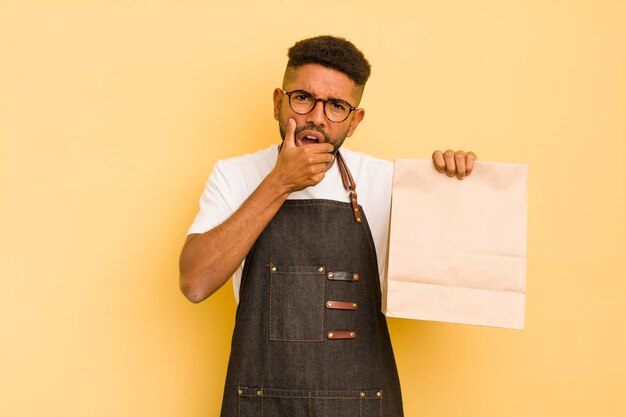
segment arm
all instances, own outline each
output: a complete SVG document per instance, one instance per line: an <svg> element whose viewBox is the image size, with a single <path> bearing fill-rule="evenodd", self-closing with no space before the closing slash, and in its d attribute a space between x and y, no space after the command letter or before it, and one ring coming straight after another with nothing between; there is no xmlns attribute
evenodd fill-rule
<svg viewBox="0 0 626 417"><path fill-rule="evenodd" d="M181 253L179 265L180 273L179 285L184 295L191 301L195 303L203 301L223 285L242 262L258 237L279 209L290 193L317 184L323 179L333 160L333 145L326 143L322 143L296 147L294 139L295 121L290 119L285 140L273 169L250 196L235 213L222 224L202 234L193 234L188 236Z"/></svg>

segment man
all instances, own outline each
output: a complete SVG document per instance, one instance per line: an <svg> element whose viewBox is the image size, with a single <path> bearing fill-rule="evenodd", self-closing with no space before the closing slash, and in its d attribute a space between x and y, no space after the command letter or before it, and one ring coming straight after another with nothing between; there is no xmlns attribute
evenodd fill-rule
<svg viewBox="0 0 626 417"><path fill-rule="evenodd" d="M341 38L323 36L299 41L290 50L282 88L274 89L274 116L278 123L283 143L249 155L218 162L201 197L201 208L191 228L180 257L180 287L190 301L199 303L213 293L234 274L235 293L239 300L221 416L403 416L398 376L385 319L381 311L380 278L384 270L391 195L392 164L341 148L344 139L352 135L366 113L359 105L370 70L369 62L353 44ZM461 179L472 172L475 154L462 152L433 153L436 169Z"/></svg>

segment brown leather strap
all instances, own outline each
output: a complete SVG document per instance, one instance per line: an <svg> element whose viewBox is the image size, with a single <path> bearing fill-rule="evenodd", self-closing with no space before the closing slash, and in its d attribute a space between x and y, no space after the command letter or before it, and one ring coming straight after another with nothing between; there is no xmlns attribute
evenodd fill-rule
<svg viewBox="0 0 626 417"><path fill-rule="evenodd" d="M359 273L355 272L349 272L336 271L332 272L327 272L326 276L328 280L345 281L357 281L361 278L360 277Z"/></svg>
<svg viewBox="0 0 626 417"><path fill-rule="evenodd" d="M337 162L338 162L343 184L345 188L349 191L350 201L352 205L353 211L354 216L357 223L362 223L362 217L358 206L356 190L356 185L352 176L348 168L342 155L337 151Z"/></svg>
<svg viewBox="0 0 626 417"><path fill-rule="evenodd" d="M334 301L330 300L326 302L326 308L331 309L351 310L355 310L358 308L358 304L354 302Z"/></svg>
<svg viewBox="0 0 626 417"><path fill-rule="evenodd" d="M356 331L329 331L327 334L327 338L330 340L343 339L352 339L356 338Z"/></svg>
<svg viewBox="0 0 626 417"><path fill-rule="evenodd" d="M355 191L356 186L349 170L346 165L345 160L339 151L337 153L337 161L339 164L342 180L344 187L349 191Z"/></svg>

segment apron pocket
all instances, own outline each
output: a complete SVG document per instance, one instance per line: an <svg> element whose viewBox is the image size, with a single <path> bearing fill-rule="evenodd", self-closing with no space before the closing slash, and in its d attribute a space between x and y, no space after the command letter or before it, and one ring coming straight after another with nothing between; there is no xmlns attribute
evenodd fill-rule
<svg viewBox="0 0 626 417"><path fill-rule="evenodd" d="M275 341L308 342L324 342L325 276L325 266L281 266L269 265L269 339Z"/></svg>
<svg viewBox="0 0 626 417"><path fill-rule="evenodd" d="M382 390L346 391L319 391L272 389L238 387L238 417L245 417L332 417L382 417Z"/></svg>

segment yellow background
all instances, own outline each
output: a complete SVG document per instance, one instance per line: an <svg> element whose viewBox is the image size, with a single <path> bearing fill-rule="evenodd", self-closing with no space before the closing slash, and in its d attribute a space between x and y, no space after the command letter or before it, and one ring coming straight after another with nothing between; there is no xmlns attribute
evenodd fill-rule
<svg viewBox="0 0 626 417"><path fill-rule="evenodd" d="M328 33L347 37L365 52L374 69L362 103L367 116L347 146L382 158L427 157L436 148L472 149L484 160L530 164L527 325L523 331L389 319L408 416L626 416L626 340L624 326L626 312L626 1L313 1L53 1L3 0L0 4L0 255L0 416L215 416L219 411L235 308L230 282L204 304L192 305L178 291L177 258L205 181L215 160L255 150L279 140L271 104L272 89L280 84L288 47L301 38Z"/></svg>

